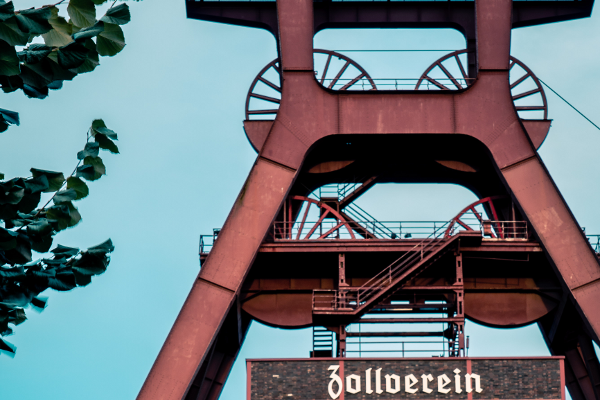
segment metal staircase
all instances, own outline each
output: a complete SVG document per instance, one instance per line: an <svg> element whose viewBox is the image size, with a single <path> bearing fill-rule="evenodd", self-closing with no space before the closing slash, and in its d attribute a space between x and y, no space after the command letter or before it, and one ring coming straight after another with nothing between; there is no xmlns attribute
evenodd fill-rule
<svg viewBox="0 0 600 400"><path fill-rule="evenodd" d="M323 314L328 315L344 315L359 316L369 311L373 307L390 296L408 279L412 277L425 267L438 259L462 240L466 240L470 242L480 242L482 237L481 231L468 231L460 232L453 236L444 238L445 226L442 226L430 237L415 245L411 251L407 252L360 287L344 287L337 290L313 290L313 315Z"/></svg>

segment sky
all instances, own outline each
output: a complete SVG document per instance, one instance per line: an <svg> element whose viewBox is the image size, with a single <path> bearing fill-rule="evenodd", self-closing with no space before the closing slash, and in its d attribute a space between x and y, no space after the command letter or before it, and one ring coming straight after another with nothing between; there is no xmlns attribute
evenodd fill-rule
<svg viewBox="0 0 600 400"><path fill-rule="evenodd" d="M0 134L0 169L7 177L28 176L30 167L68 172L76 165L76 153L84 146L87 129L93 119L102 118L119 136L120 155L103 154L108 176L90 184L90 197L76 203L84 219L77 227L60 233L54 243L85 248L111 238L116 246L108 271L94 279L91 285L68 292L48 291L49 305L41 314L28 309L29 320L15 329L16 335L6 338L18 348L14 359L0 354L0 399L125 400L136 396L173 323L198 272L198 236L222 225L256 157L243 132L244 105L248 87L259 70L277 56L273 35L263 30L186 19L184 0L162 2L147 0L129 3L133 20L123 28L128 46L114 58L103 58L97 70L77 77L44 100L27 99L21 92L1 95L0 107L20 112L21 125ZM588 19L514 30L511 53L591 119L600 122L599 103L600 20L597 14ZM551 93L547 93L551 117L555 122L539 152L579 223L590 233L600 233L598 154L600 147L600 132ZM359 200L359 205L381 220L448 220L475 198L468 190L452 185L385 185L377 186ZM378 30L330 31L315 35L315 49L462 49L465 39L452 30ZM312 345L309 330L286 331L253 324L221 398L225 400L238 400L245 395L245 359L265 357L306 357ZM548 355L536 326L501 331L468 324L466 329L471 338L470 356ZM411 53L347 53L377 78L414 78L441 54L428 53L429 60ZM16 9L42 5L42 0L16 0Z"/></svg>

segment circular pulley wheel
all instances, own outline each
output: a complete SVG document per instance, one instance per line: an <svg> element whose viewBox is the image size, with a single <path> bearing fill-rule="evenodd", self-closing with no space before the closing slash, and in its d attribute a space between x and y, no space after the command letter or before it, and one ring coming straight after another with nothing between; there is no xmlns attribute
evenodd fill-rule
<svg viewBox="0 0 600 400"><path fill-rule="evenodd" d="M315 71L315 77L320 84L329 89L338 90L377 90L376 85L367 72L357 63L351 59L337 52L318 49L314 49L315 65L321 65L318 61L322 61L323 68ZM253 116L259 119L274 119L277 113L281 99L281 75L279 59L275 59L262 69L252 83L247 96L245 112L247 121Z"/></svg>
<svg viewBox="0 0 600 400"><path fill-rule="evenodd" d="M509 68L509 78L512 97L516 109L522 117L529 117L529 119L547 119L548 115L548 109L546 97L541 83L532 71L522 62L511 56ZM473 80L468 78L465 67L460 56L466 54L469 50L462 50L453 52L442 57L432 64L422 75L416 85L415 90L433 89L438 90L460 90L469 87ZM537 118L533 115L537 111ZM543 114L542 118L538 117Z"/></svg>

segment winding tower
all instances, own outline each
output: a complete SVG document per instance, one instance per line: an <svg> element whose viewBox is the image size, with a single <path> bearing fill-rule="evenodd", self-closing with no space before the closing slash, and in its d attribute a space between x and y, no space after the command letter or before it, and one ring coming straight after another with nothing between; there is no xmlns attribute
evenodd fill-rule
<svg viewBox="0 0 600 400"><path fill-rule="evenodd" d="M600 400L600 365L593 348L600 332L600 266L597 252L576 221L537 153L549 130L548 108L542 84L525 64L510 56L511 28L589 17L594 0L354 1L333 0L197 1L186 2L188 18L266 29L276 37L279 58L268 64L251 84L246 104L245 134L259 155L222 229L213 235L214 246L201 249L201 271L137 399L217 400L252 320L286 329L313 327L315 346L310 356L345 357L355 337L438 337L444 341L443 357L463 357L467 346L464 328L465 317L492 327L513 327L537 323L552 354L565 356L566 385L574 400ZM453 28L465 35L467 48L443 56L424 71L409 90L381 84L349 56L313 47L313 34L327 28ZM456 183L469 189L480 198L447 223L421 224L378 222L353 202L378 183ZM443 323L442 332L405 330L354 333L347 328L356 323L371 324ZM408 322L397 315L419 315Z"/></svg>

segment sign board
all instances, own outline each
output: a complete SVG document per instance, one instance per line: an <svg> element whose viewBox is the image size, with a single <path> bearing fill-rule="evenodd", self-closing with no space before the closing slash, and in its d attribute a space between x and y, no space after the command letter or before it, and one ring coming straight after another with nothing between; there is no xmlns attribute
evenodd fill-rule
<svg viewBox="0 0 600 400"><path fill-rule="evenodd" d="M460 400L484 399L515 400L535 399L544 400L565 400L564 357L537 357L533 358L470 358L386 359L315 358L307 359L257 359L247 360L248 385L247 390L247 400L392 400L406 399L423 400L437 399Z"/></svg>

